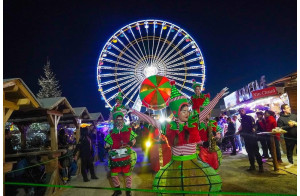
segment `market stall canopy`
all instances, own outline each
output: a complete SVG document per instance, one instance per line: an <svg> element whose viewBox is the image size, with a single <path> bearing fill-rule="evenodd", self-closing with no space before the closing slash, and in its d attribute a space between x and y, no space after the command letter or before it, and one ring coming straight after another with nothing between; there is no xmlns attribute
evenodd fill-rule
<svg viewBox="0 0 300 196"><path fill-rule="evenodd" d="M82 123L94 123L96 124L98 122L104 122L104 117L103 119L102 113L98 112L100 113L89 113L90 117L89 119L82 119Z"/></svg>
<svg viewBox="0 0 300 196"><path fill-rule="evenodd" d="M85 119L90 119L91 117L86 107L77 107L73 109L75 113L76 114L67 114L62 117L59 124L67 124L71 125L73 124L77 127L80 123L79 119L80 120Z"/></svg>
<svg viewBox="0 0 300 196"><path fill-rule="evenodd" d="M40 104L38 100L28 87L21 78L14 78L10 79L4 79L3 82L3 88L4 98L3 102L4 108L10 108L16 110L22 109L23 110L29 110L35 108L39 108Z"/></svg>
<svg viewBox="0 0 300 196"><path fill-rule="evenodd" d="M75 115L75 112L72 107L68 101L65 97L55 97L53 98L49 98L37 99L40 104L41 108L32 109L24 111L17 111L12 115L10 120L8 121L17 122L27 122L25 121L32 122L46 122L47 120L47 114L59 115L63 116L64 115L70 114Z"/></svg>

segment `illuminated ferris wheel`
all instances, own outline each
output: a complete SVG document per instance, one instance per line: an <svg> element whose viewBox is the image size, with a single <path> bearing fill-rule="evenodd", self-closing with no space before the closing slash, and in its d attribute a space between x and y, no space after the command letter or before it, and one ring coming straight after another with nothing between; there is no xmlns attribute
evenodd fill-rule
<svg viewBox="0 0 300 196"><path fill-rule="evenodd" d="M186 31L174 24L165 21L157 20L142 20L127 25L115 32L108 40L102 50L98 59L97 72L98 89L106 102L106 106L111 108L115 103L115 98L120 90L124 97L123 105L131 105L134 109L141 110L142 103L139 97L139 93L140 86L144 79L152 75L160 75L176 81L176 86L182 94L188 97L194 92L192 88L192 79L196 79L197 82L201 84L201 88L203 91L205 78L205 66L203 57L200 49L194 39Z"/></svg>

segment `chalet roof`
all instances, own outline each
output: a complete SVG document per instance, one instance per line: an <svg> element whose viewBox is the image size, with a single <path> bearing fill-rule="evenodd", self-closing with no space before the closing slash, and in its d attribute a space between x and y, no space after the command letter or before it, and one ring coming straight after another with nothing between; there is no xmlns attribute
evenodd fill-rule
<svg viewBox="0 0 300 196"><path fill-rule="evenodd" d="M104 120L102 116L101 112L97 113L90 113L90 119L88 120L92 121L96 121L100 118L101 119L102 118Z"/></svg>
<svg viewBox="0 0 300 196"><path fill-rule="evenodd" d="M68 101L65 97L56 97L52 98L46 98L38 99L41 104L41 107L44 109L50 110L54 109L62 103L64 103L73 115L75 115L75 111L74 110Z"/></svg>
<svg viewBox="0 0 300 196"><path fill-rule="evenodd" d="M88 118L89 119L91 117L86 107L77 107L73 108L75 112L75 116L81 117L85 112L86 116L83 118Z"/></svg>
<svg viewBox="0 0 300 196"><path fill-rule="evenodd" d="M28 103L24 104L18 103L15 103L21 107L21 109L32 108L39 108L40 106L40 104L38 100L29 88L21 78L10 78L8 79L3 79L3 88L5 95L5 100L10 101L14 101L22 99L29 99Z"/></svg>
<svg viewBox="0 0 300 196"><path fill-rule="evenodd" d="M292 72L294 73L291 73L283 77L272 82L266 85L271 86L277 84L286 82L291 80L295 78L297 78L297 72Z"/></svg>

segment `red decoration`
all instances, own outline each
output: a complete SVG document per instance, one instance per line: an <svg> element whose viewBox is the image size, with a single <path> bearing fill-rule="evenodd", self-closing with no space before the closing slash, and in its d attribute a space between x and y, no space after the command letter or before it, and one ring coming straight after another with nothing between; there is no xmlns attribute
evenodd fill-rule
<svg viewBox="0 0 300 196"><path fill-rule="evenodd" d="M176 81L175 83L175 80L171 80L170 84L173 85L175 85Z"/></svg>

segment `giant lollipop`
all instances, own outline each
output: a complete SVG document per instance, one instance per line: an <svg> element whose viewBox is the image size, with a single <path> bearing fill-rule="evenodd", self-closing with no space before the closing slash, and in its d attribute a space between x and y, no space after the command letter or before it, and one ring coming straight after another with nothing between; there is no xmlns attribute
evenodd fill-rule
<svg viewBox="0 0 300 196"><path fill-rule="evenodd" d="M152 75L144 80L141 85L140 94L140 98L144 106L150 109L154 110L158 110L166 107L169 101L171 92L171 87L169 79L167 77L156 75Z"/></svg>

